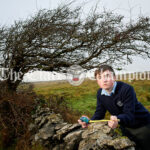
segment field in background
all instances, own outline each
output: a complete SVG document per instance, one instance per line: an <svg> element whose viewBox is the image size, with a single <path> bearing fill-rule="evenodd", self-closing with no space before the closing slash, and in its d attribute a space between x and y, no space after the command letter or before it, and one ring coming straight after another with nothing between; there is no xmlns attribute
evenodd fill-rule
<svg viewBox="0 0 150 150"><path fill-rule="evenodd" d="M59 97L63 97L63 101L64 100L68 102L68 107L72 109L74 111L79 111L81 115L82 114L87 114L91 117L94 114L96 106L96 95L97 91L99 88L96 82L96 81L89 80L85 80L80 86L73 86L68 83L69 82L63 81L43 82L32 83L34 84L34 91L39 95L44 95L45 98L48 99L50 95L56 96ZM150 111L150 81L148 80L139 80L137 81L135 80L131 82L123 81L130 84L134 87L134 88L136 92L138 100ZM107 118L108 117L108 113L107 113L106 117Z"/></svg>
<svg viewBox="0 0 150 150"><path fill-rule="evenodd" d="M87 80L86 80L79 86L73 86L69 84L69 83L65 81L45 82L34 83L34 91L39 95L44 95L46 99L48 99L50 95L61 97L63 97L65 101L67 101L69 107L74 111L78 111L83 114L93 114L95 109L96 103L96 93L98 89L98 87L95 81Z"/></svg>

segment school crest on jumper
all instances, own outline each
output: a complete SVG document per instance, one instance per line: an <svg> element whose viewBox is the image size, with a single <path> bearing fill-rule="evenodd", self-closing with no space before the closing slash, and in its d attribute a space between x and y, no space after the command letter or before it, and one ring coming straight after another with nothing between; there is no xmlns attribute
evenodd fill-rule
<svg viewBox="0 0 150 150"><path fill-rule="evenodd" d="M121 107L123 106L123 103L120 101L118 101L117 104L120 108Z"/></svg>

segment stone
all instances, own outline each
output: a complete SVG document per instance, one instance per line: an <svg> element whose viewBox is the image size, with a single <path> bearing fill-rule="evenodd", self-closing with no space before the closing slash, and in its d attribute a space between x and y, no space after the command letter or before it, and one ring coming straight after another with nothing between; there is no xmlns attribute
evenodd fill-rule
<svg viewBox="0 0 150 150"><path fill-rule="evenodd" d="M47 139L52 137L54 133L54 127L50 126L49 127L43 128L39 130L39 131L35 136L35 141L38 141L40 139L47 140Z"/></svg>
<svg viewBox="0 0 150 150"><path fill-rule="evenodd" d="M70 133L65 137L63 139L65 142L65 149L68 150L73 150L78 146L80 141L81 141L81 132L82 134L83 130L78 130L80 131L75 131Z"/></svg>
<svg viewBox="0 0 150 150"><path fill-rule="evenodd" d="M60 114L56 114L51 110L48 108L41 108L39 107L33 117L34 122L33 123L29 125L29 131L35 131L30 133L32 133L31 137L31 144L38 143L39 143L44 146L49 150L102 150L135 150L135 143L131 141L126 137L125 138L120 135L108 126L106 122L95 123L91 123L87 128L82 129L82 128L78 123L74 124L70 124L66 122L65 123Z"/></svg>

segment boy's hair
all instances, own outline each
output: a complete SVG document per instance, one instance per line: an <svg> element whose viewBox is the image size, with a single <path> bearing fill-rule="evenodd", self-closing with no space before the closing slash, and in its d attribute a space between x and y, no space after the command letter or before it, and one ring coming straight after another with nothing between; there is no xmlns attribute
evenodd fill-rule
<svg viewBox="0 0 150 150"><path fill-rule="evenodd" d="M98 75L99 75L107 70L108 70L113 73L114 77L115 75L115 73L112 67L108 65L102 65L96 70L95 71L94 75L96 79L97 74Z"/></svg>

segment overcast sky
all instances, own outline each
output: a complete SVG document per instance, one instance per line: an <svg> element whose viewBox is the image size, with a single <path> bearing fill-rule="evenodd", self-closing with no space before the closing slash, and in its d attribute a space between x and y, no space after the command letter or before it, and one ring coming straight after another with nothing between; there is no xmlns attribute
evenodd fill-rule
<svg viewBox="0 0 150 150"><path fill-rule="evenodd" d="M8 26L14 23L14 21L21 20L19 19L23 20L29 17L34 15L39 9L45 9L43 8L49 9L53 9L62 4L65 2L69 2L69 0L4 0L0 0L0 25L6 25ZM83 12L83 16L89 13L90 8L98 3L98 11L103 11L104 9L109 10L113 10L114 12L122 15L125 16L125 22L131 20L129 19L135 20L140 15L149 16L150 18L150 10L149 5L150 7L150 1L148 0L76 0L76 2L71 6L73 7L78 5L84 4ZM129 72L138 71L150 71L150 58L149 60L138 58L137 57L133 59L133 64L125 66L124 70Z"/></svg>
<svg viewBox="0 0 150 150"><path fill-rule="evenodd" d="M24 19L32 15L40 9L46 8L47 9L51 9L55 8L59 5L63 4L65 2L69 2L69 0L4 0L0 0L0 20L2 25L7 24L5 25L12 24L15 20ZM72 4L75 5L85 4L84 5L84 12L85 14L89 12L87 11L98 2L98 7L99 11L102 11L104 7L105 8L108 10L112 10L117 13L124 15L126 18L130 18L130 14L131 14L133 19L135 18L141 13L144 15L150 16L150 11L149 7L150 5L150 1L148 0L76 0L76 2Z"/></svg>

